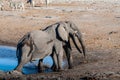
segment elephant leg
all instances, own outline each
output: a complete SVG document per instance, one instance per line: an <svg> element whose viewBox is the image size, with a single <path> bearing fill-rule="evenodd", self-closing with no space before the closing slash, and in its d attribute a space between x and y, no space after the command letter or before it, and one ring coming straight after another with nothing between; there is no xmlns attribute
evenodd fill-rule
<svg viewBox="0 0 120 80"><path fill-rule="evenodd" d="M14 69L22 73L22 70L23 66L28 62L24 60L23 60L19 63L21 64L17 64L19 65Z"/></svg>
<svg viewBox="0 0 120 80"><path fill-rule="evenodd" d="M53 71L57 71L58 69L58 65L57 61L58 62L57 60L57 56L54 51L51 56L53 59L53 64L51 68Z"/></svg>
<svg viewBox="0 0 120 80"><path fill-rule="evenodd" d="M22 46L22 48L20 50L20 52L17 58L18 58L18 64L16 68L13 70L16 70L20 72L22 72L22 69L25 64L31 60L31 57L32 55L27 56L30 50L30 47L27 45L26 45Z"/></svg>
<svg viewBox="0 0 120 80"><path fill-rule="evenodd" d="M38 71L39 73L44 72L43 63L43 59L40 59L38 65Z"/></svg>
<svg viewBox="0 0 120 80"><path fill-rule="evenodd" d="M62 49L58 55L58 68L60 71L64 69L62 68L63 56L63 51Z"/></svg>
<svg viewBox="0 0 120 80"><path fill-rule="evenodd" d="M55 50L57 59L58 67L58 71L59 71L63 70L62 66L63 58L63 49L62 42L57 42L56 47L55 45Z"/></svg>
<svg viewBox="0 0 120 80"><path fill-rule="evenodd" d="M71 53L71 50L69 48L65 47L65 52L67 57L68 65L68 69L72 69L73 65L72 66L73 61Z"/></svg>
<svg viewBox="0 0 120 80"><path fill-rule="evenodd" d="M20 62L21 63L18 63L17 67L14 69L22 73L22 69L25 64L30 61L31 58L29 56L28 58L24 59L26 58L23 59L23 57Z"/></svg>
<svg viewBox="0 0 120 80"><path fill-rule="evenodd" d="M68 45L65 45L64 48L66 55L68 63L68 69L72 69L73 65L72 66L73 61L71 53L71 50Z"/></svg>

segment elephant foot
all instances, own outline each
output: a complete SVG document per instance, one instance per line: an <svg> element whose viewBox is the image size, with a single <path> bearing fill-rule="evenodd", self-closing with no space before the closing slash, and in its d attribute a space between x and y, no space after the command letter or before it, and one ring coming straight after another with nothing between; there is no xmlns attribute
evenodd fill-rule
<svg viewBox="0 0 120 80"><path fill-rule="evenodd" d="M57 66L52 66L51 69L55 72L60 72L64 70L65 69L59 68L55 67Z"/></svg>
<svg viewBox="0 0 120 80"><path fill-rule="evenodd" d="M56 71L56 67L54 66L53 66L50 68L54 71Z"/></svg>
<svg viewBox="0 0 120 80"><path fill-rule="evenodd" d="M57 72L61 72L65 70L63 69L58 69Z"/></svg>
<svg viewBox="0 0 120 80"><path fill-rule="evenodd" d="M56 66L52 66L51 69L52 70L55 72L59 72L59 70L60 69L56 68Z"/></svg>
<svg viewBox="0 0 120 80"><path fill-rule="evenodd" d="M38 70L38 73L43 73L45 71L43 70Z"/></svg>
<svg viewBox="0 0 120 80"><path fill-rule="evenodd" d="M68 69L73 69L73 66L69 66Z"/></svg>
<svg viewBox="0 0 120 80"><path fill-rule="evenodd" d="M7 75L22 75L22 73L16 70L12 71L7 72Z"/></svg>
<svg viewBox="0 0 120 80"><path fill-rule="evenodd" d="M43 73L45 69L46 68L40 67L42 68L38 68L38 72L41 73Z"/></svg>
<svg viewBox="0 0 120 80"><path fill-rule="evenodd" d="M46 69L50 69L50 66L48 65L43 65L42 67L38 67L38 71L39 73L43 73Z"/></svg>
<svg viewBox="0 0 120 80"><path fill-rule="evenodd" d="M63 69L57 69L53 71L57 72L61 72L65 70Z"/></svg>

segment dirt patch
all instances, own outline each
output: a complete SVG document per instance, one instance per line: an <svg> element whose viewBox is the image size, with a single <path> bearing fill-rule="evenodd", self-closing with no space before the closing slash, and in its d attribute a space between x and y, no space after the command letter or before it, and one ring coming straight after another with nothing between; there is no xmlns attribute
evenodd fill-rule
<svg viewBox="0 0 120 80"><path fill-rule="evenodd" d="M119 11L120 13L120 7L119 3L115 3L115 2L111 3L107 2L96 2L90 3L86 2L73 2L75 3L63 4L52 4L48 6L50 7L36 7L32 9L28 8L24 11L20 12L21 11L0 11L0 33L1 31L0 38L0 44L5 45L9 45L16 46L17 43L20 38L26 33L33 30L40 29L44 28L58 21L62 21L69 20L74 22L78 27L82 33L83 35L83 39L85 40L85 44L87 49L87 57L88 63L83 63L83 59L81 55L77 52L75 48L74 48L72 53L73 55L74 63L74 68L69 70L65 70L61 72L40 73L40 74L25 75L21 77L14 77L16 76L10 77L8 75L7 79L13 80L14 79L27 79L31 80L36 79L34 80L40 79L47 80L49 79L54 80L52 79L59 80L119 80L120 78L120 16Z"/></svg>

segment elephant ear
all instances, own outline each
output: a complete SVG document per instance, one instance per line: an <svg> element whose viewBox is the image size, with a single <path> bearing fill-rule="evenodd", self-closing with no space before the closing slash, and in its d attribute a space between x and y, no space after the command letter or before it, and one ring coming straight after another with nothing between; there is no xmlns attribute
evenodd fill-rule
<svg viewBox="0 0 120 80"><path fill-rule="evenodd" d="M65 30L65 25L64 24L60 24L58 27L58 34L59 38L60 38L64 41L68 41L68 34L66 28Z"/></svg>

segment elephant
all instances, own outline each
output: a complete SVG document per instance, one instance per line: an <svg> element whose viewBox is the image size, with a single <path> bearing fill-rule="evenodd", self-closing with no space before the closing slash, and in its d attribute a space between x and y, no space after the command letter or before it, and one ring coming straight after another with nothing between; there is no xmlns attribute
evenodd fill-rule
<svg viewBox="0 0 120 80"><path fill-rule="evenodd" d="M73 66L72 65L72 60L71 51L72 51L71 44L71 40L70 42L71 38L75 46L79 52L84 54L84 57L86 52L86 51L83 40L82 41L82 36L80 32L74 23L69 21L61 21L46 27L46 28L41 30L37 30L29 32L20 39L17 45L17 49L16 53L18 61L18 65L17 66L14 70L19 71L17 72L22 72L22 70L21 70L24 64L28 62L37 59L35 58L39 58L39 62L38 67L39 72L42 72L42 66L43 66L42 62L43 58L49 55L52 56L53 60L53 64L52 69L56 71L56 70L58 71L63 70L62 66L63 56L63 50L64 48L67 57L68 63L68 67L70 70ZM82 48L82 52L80 49L76 41L76 37L75 39L76 36Z"/></svg>
<svg viewBox="0 0 120 80"><path fill-rule="evenodd" d="M65 51L68 63L68 67L70 70L73 66L72 65L73 62L71 54L72 49L71 46L71 38L75 46L80 53L83 53L85 60L86 58L86 50L84 42L82 38L82 35L76 25L71 21L61 21L59 22L58 22L49 26L42 30L45 31L46 31L53 34L55 38L56 35L56 39L60 40L62 43L64 51ZM76 38L75 38L76 36L79 42L77 45ZM79 45L81 45L82 51L80 50ZM52 67L54 70L55 66L55 65L53 65Z"/></svg>
<svg viewBox="0 0 120 80"><path fill-rule="evenodd" d="M53 62L57 64L55 65L57 69L62 70L63 51L62 42L58 40L53 38L52 35L45 31L39 30L34 30L36 31L32 31L23 36L19 41L17 45L17 49L16 53L18 61L18 64L14 70L20 72L22 72L22 68L24 65L25 64L28 62L32 62L33 60L40 59L39 62L38 66L41 67L40 69L42 69L42 60L43 58L49 55L53 55L54 52L55 56L57 56L56 59L57 57L56 62L54 59L56 58L53 58ZM38 70L41 71L42 73L42 70Z"/></svg>

